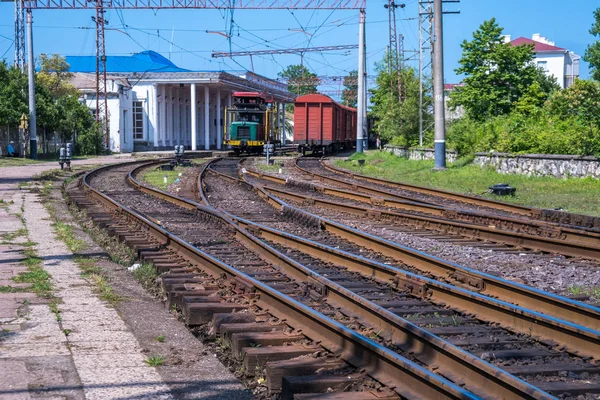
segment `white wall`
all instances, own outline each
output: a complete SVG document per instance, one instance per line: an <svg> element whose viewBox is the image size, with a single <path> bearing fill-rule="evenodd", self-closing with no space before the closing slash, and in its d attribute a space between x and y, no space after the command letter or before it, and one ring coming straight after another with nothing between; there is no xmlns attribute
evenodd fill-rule
<svg viewBox="0 0 600 400"><path fill-rule="evenodd" d="M536 53L535 63L539 66L538 62L542 61L546 62L546 72L548 76L554 76L561 88L564 88L565 68L565 53Z"/></svg>

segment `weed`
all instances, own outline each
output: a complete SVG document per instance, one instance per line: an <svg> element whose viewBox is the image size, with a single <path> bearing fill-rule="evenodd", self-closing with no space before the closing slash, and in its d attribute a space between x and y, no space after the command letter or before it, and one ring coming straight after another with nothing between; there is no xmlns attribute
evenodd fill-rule
<svg viewBox="0 0 600 400"><path fill-rule="evenodd" d="M57 298L53 298L49 305L50 310L55 314L55 317L58 322L62 321L61 311L58 307L58 306L61 302L61 300Z"/></svg>
<svg viewBox="0 0 600 400"><path fill-rule="evenodd" d="M162 343L165 342L165 336L161 334L162 335L159 335L156 339L157 341Z"/></svg>
<svg viewBox="0 0 600 400"><path fill-rule="evenodd" d="M138 268L133 271L134 277L141 283L143 287L147 288L149 287L153 287L157 277L158 277L157 271L153 265L148 263L142 263Z"/></svg>
<svg viewBox="0 0 600 400"><path fill-rule="evenodd" d="M8 285L10 286L0 286L0 293L13 293L22 292L26 291L23 288L15 287Z"/></svg>
<svg viewBox="0 0 600 400"><path fill-rule="evenodd" d="M451 318L454 326L458 326L460 325L462 321L461 318L454 315L452 315Z"/></svg>
<svg viewBox="0 0 600 400"><path fill-rule="evenodd" d="M567 289L570 294L574 296L576 296L588 294L585 288L581 286L575 285L570 285Z"/></svg>
<svg viewBox="0 0 600 400"><path fill-rule="evenodd" d="M72 331L71 329L63 329L63 334L64 332L65 336L69 336Z"/></svg>
<svg viewBox="0 0 600 400"><path fill-rule="evenodd" d="M93 274L101 275L102 269L96 265L96 263L94 259L83 257L76 257L75 260L79 267L82 271L82 276L87 277Z"/></svg>
<svg viewBox="0 0 600 400"><path fill-rule="evenodd" d="M98 293L100 298L108 303L113 306L123 300L122 297L115 293L112 288L109 284L106 277L98 274L90 274L89 277L92 281L95 287L95 291Z"/></svg>
<svg viewBox="0 0 600 400"><path fill-rule="evenodd" d="M4 241L11 242L17 238L20 237L27 236L28 231L24 228L21 228L16 231L11 233L5 233L1 235Z"/></svg>
<svg viewBox="0 0 600 400"><path fill-rule="evenodd" d="M57 235L59 239L63 241L67 246L72 253L77 253L87 248L87 244L84 240L77 239L72 227L72 226L59 221L58 221L53 224Z"/></svg>
<svg viewBox="0 0 600 400"><path fill-rule="evenodd" d="M148 366L154 367L158 367L163 365L164 363L164 357L159 355L150 355L145 361Z"/></svg>

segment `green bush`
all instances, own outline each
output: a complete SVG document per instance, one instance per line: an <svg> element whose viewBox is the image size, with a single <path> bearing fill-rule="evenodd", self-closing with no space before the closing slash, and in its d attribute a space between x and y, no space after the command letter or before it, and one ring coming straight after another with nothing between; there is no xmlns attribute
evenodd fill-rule
<svg viewBox="0 0 600 400"><path fill-rule="evenodd" d="M93 127L82 132L77 135L77 143L76 150L78 155L93 155L102 154L104 150L103 136L101 131L95 124Z"/></svg>

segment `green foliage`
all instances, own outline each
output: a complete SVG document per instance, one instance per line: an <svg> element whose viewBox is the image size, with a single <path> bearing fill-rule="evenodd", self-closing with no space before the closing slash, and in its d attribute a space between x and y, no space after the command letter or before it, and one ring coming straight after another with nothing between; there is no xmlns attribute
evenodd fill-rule
<svg viewBox="0 0 600 400"><path fill-rule="evenodd" d="M508 114L516 107L525 112L530 112L532 107L541 106L553 90L558 88L554 79L548 77L532 63L534 56L532 45L513 46L509 43L505 43L502 34L503 30L494 18L482 24L478 30L474 32L472 41L464 41L461 45L463 52L462 57L459 61L460 67L456 69L457 74L465 74L464 86L456 88L451 95L450 107L463 106L468 116L473 119L482 120L492 116Z"/></svg>
<svg viewBox="0 0 600 400"><path fill-rule="evenodd" d="M63 96L78 96L78 91L69 81L73 74L69 72L70 65L67 63L65 58L57 54L50 56L41 53L40 58L40 62L41 66L36 78L51 92L53 96L57 98Z"/></svg>
<svg viewBox="0 0 600 400"><path fill-rule="evenodd" d="M593 79L600 81L600 8L597 8L594 12L594 22L589 32L591 34L599 38L599 39L590 44L586 49L583 59L590 64L590 69Z"/></svg>
<svg viewBox="0 0 600 400"><path fill-rule="evenodd" d="M26 76L18 69L13 66L8 66L5 61L0 61L0 126L18 126L23 113L28 114L27 97L27 83Z"/></svg>
<svg viewBox="0 0 600 400"><path fill-rule="evenodd" d="M288 84L288 91L299 96L312 93L317 93L317 87L320 82L316 74L312 73L304 65L289 65L286 69L278 73L278 76L287 80Z"/></svg>
<svg viewBox="0 0 600 400"><path fill-rule="evenodd" d="M77 137L75 151L79 154L97 154L103 151L102 135L94 122L93 117L86 106L78 101L79 93L75 87L68 82L72 75L68 72L69 66L65 59L55 54L49 57L42 53L40 57L41 63L41 70L36 75L35 81L36 101L36 112L38 132L58 133L63 143ZM28 88L26 75L13 66L9 67L3 60L0 64L0 126L15 127L19 125L22 113L28 114L28 107L27 92Z"/></svg>
<svg viewBox="0 0 600 400"><path fill-rule="evenodd" d="M342 103L343 104L350 107L356 108L357 104L358 84L358 71L353 70L345 77L343 82L344 86L341 97Z"/></svg>
<svg viewBox="0 0 600 400"><path fill-rule="evenodd" d="M463 155L481 151L492 151L516 153L565 154L592 155L600 155L600 84L590 81L576 80L572 86L564 90L555 92L542 108L530 106L521 99L516 111L508 115L502 115L481 121L468 117L456 121L449 126L447 137L449 145Z"/></svg>
<svg viewBox="0 0 600 400"><path fill-rule="evenodd" d="M418 77L414 69L406 67L401 71L400 76L402 86L402 101L400 101L398 93L398 75L395 71L390 72L388 68L390 55L388 53L382 61L376 64L377 78L377 86L371 90L371 114L375 119L375 129L384 141L400 146L412 146L418 144L419 140L419 84ZM424 116L426 125L431 117L426 112Z"/></svg>

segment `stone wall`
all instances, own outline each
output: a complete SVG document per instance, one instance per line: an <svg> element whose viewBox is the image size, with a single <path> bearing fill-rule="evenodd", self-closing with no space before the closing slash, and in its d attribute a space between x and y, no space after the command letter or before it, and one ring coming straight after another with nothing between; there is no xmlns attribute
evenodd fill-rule
<svg viewBox="0 0 600 400"><path fill-rule="evenodd" d="M434 160L434 149L426 149L408 148L389 146L385 146L385 150L394 154L395 155L412 160ZM447 151L447 157L446 155L447 162L455 162L457 157L456 152L454 151Z"/></svg>
<svg viewBox="0 0 600 400"><path fill-rule="evenodd" d="M501 173L508 173L521 174L531 176L551 176L563 178L568 177L584 177L588 176L600 178L600 159L595 157L588 156L531 154L523 155L518 155L503 153L476 153L473 164L483 167L492 167Z"/></svg>

